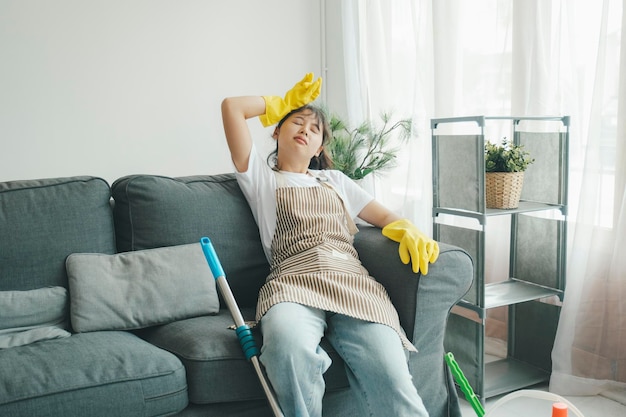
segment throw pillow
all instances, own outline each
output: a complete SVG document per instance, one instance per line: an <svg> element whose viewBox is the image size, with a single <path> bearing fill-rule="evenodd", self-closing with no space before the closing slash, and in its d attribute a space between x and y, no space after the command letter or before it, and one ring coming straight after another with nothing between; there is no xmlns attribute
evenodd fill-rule
<svg viewBox="0 0 626 417"><path fill-rule="evenodd" d="M121 253L113 255L77 253L69 255L66 262L71 299L70 306L70 315L72 326L76 332L85 332L102 330L132 330L167 323L186 318L217 313L220 307L214 280L199 243L190 244Z"/></svg>
<svg viewBox="0 0 626 417"><path fill-rule="evenodd" d="M67 329L67 289L56 286L24 291L0 291L0 349L25 345L39 341L71 336Z"/></svg>

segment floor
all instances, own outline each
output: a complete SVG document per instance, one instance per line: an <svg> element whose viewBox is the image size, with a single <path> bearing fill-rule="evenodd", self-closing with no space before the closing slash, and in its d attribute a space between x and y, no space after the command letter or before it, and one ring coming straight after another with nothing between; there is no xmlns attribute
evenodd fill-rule
<svg viewBox="0 0 626 417"><path fill-rule="evenodd" d="M552 401L525 396L521 396L516 398L509 397L495 408L497 402L507 395L502 395L487 399L485 409L486 413L486 417L550 417ZM601 396L588 396L584 397L564 397L576 407L581 414L575 414L571 409L567 417L617 417L626 416L626 405L617 402ZM465 399L461 399L461 407L463 417L477 417L476 413ZM547 391L547 384L527 388L533 390Z"/></svg>
<svg viewBox="0 0 626 417"><path fill-rule="evenodd" d="M485 417L551 417L552 400L533 398L531 393L516 397L510 394L505 394L487 399L485 407ZM576 414L574 410L569 411L568 417L619 417L626 416L626 405L602 396L586 396L584 397L564 397L568 401L574 405L580 414ZM498 359L506 351L499 341L487 340L485 361ZM461 398L462 417L477 417L476 413L465 399ZM526 388L528 390L548 392L548 383Z"/></svg>

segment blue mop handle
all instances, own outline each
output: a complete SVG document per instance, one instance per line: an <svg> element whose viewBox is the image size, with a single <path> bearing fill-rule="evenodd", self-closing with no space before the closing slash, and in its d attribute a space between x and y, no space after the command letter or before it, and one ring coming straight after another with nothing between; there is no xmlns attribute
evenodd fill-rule
<svg viewBox="0 0 626 417"><path fill-rule="evenodd" d="M277 400L268 381L265 377L258 358L259 352L250 329L243 319L242 315L226 279L224 271L219 260L212 244L208 237L202 237L200 241L202 249L218 287L235 323L237 335L244 354L247 360L251 361L273 413L275 417L284 417Z"/></svg>
<svg viewBox="0 0 626 417"><path fill-rule="evenodd" d="M245 356L248 361L254 356L258 356L259 352L250 328L244 321L242 316L226 280L224 271L218 258L212 243L208 237L203 237L200 241L204 254L213 275L232 316L235 322L236 328L236 333Z"/></svg>
<svg viewBox="0 0 626 417"><path fill-rule="evenodd" d="M225 274L214 248L209 238L207 237L202 237L200 241L203 251L213 275L216 281L219 277L225 277Z"/></svg>

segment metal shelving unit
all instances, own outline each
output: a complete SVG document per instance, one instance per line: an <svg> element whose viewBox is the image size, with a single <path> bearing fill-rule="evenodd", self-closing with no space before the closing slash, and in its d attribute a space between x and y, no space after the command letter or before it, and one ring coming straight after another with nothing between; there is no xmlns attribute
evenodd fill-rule
<svg viewBox="0 0 626 417"><path fill-rule="evenodd" d="M567 195L569 117L474 117L431 119L433 158L433 232L436 240L456 245L468 250L474 261L474 283L464 298L452 311L446 333L446 349L453 352L472 387L481 400L548 380L551 370L551 351L565 286ZM484 148L487 123L509 123L514 143L523 144L535 160L526 172L519 208L509 210L487 209L485 201ZM507 356L491 362L485 361L485 327L488 309L506 307L508 313ZM486 235L488 228L490 233L506 233L510 244L508 276L485 282ZM510 223L508 230L489 230L490 219L505 215Z"/></svg>

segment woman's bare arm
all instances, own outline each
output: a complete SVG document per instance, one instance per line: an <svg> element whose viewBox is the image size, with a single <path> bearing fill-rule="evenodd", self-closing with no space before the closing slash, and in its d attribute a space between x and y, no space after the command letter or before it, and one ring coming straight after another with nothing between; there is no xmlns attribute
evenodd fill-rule
<svg viewBox="0 0 626 417"><path fill-rule="evenodd" d="M384 227L394 221L401 219L401 217L390 210L375 200L373 200L365 206L358 215L358 217L367 222L382 229Z"/></svg>
<svg viewBox="0 0 626 417"><path fill-rule="evenodd" d="M223 100L221 107L224 130L232 160L238 172L247 172L250 153L252 146L252 140L247 121L247 119L259 116L265 113L265 102L262 96L243 96L239 97L230 97Z"/></svg>

